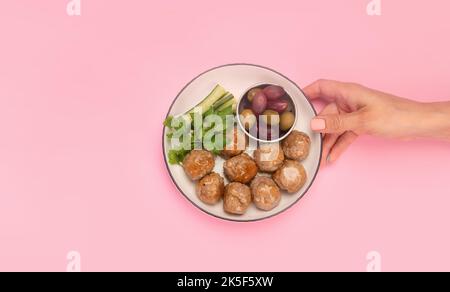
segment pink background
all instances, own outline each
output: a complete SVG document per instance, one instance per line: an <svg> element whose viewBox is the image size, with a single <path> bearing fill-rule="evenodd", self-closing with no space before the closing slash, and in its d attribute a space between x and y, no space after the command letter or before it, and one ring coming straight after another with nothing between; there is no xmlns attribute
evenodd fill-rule
<svg viewBox="0 0 450 292"><path fill-rule="evenodd" d="M155 271L196 270L241 271L366 270L366 254L373 249L381 254L383 270L450 270L450 154L450 144L429 141L404 142L362 138L334 165L323 170L307 196L287 212L266 221L244 224L221 221L200 212L178 193L165 170L161 145L162 121L171 102L181 88L196 75L212 67L226 63L243 62L261 64L278 70L303 86L321 77L357 82L418 100L450 99L450 20L450 2L446 0L417 1L411 0L382 1L382 17L368 17L365 8L369 0L260 1L132 1L82 0L82 16L70 17L65 13L68 0L2 1L0 14L0 270L66 270L66 253L72 250L80 251L82 270L142 270Z"/></svg>

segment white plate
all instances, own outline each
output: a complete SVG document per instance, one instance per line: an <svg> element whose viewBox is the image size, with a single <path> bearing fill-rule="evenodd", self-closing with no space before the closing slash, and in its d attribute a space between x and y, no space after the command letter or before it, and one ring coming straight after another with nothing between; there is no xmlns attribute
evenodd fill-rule
<svg viewBox="0 0 450 292"><path fill-rule="evenodd" d="M167 168L173 181L181 193L193 204L206 213L223 219L235 221L252 221L261 220L279 214L293 205L307 192L316 177L319 167L322 148L322 140L320 134L314 133L309 129L310 121L316 114L314 108L297 85L286 77L275 71L261 66L246 64L231 64L214 68L203 73L194 79L184 87L175 99L167 114L175 116L183 113L197 104L201 100L208 95L215 85L219 84L234 95L236 99L243 95L248 88L254 84L262 83L271 84L277 84L283 87L291 96L296 101L298 118L295 128L309 135L311 139L311 148L309 156L302 163L306 170L308 177L306 182L302 189L296 194L288 194L283 192L280 204L271 211L263 211L258 209L252 204L244 215L232 215L224 212L222 201L213 206L205 204L196 197L195 184L188 178L181 166L167 164L167 153L170 146L166 137L166 129L163 130L163 151ZM223 158L217 157L214 171L223 176Z"/></svg>

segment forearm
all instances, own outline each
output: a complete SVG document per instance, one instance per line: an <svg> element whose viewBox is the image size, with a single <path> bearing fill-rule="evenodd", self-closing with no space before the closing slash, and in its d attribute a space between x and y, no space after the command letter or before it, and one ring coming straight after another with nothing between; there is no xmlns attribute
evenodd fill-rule
<svg viewBox="0 0 450 292"><path fill-rule="evenodd" d="M434 103L422 103L419 105L419 109L421 112L420 116L421 118L417 134L418 137L439 139L443 140L450 141L450 102L436 102Z"/></svg>

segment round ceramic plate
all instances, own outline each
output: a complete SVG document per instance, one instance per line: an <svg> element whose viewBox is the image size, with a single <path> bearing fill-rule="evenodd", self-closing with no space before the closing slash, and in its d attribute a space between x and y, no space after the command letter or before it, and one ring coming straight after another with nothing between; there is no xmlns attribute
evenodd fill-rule
<svg viewBox="0 0 450 292"><path fill-rule="evenodd" d="M196 196L195 183L186 176L182 167L178 165L170 165L167 161L167 153L169 149L169 140L166 136L166 129L163 130L163 151L167 168L172 179L179 190L190 202L203 211L219 218L235 221L255 221L271 217L280 213L292 206L304 195L313 183L319 168L322 146L321 134L314 133L309 129L310 121L316 114L315 110L298 86L286 77L275 71L261 66L246 64L231 64L214 68L205 72L198 76L185 86L174 100L167 114L175 116L188 111L211 92L215 85L220 84L238 99L244 94L246 89L255 84L278 84L286 90L296 102L298 118L294 128L309 135L311 139L311 147L309 156L302 163L306 170L308 178L305 184L297 194L290 194L283 192L280 204L270 211L263 211L258 209L252 204L244 215L232 215L224 212L222 201L213 206L201 202ZM223 158L217 157L214 171L223 176ZM252 156L251 151L246 151Z"/></svg>

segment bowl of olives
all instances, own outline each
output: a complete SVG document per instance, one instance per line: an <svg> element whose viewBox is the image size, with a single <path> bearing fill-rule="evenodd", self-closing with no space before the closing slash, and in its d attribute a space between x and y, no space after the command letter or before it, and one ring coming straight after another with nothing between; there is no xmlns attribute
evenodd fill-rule
<svg viewBox="0 0 450 292"><path fill-rule="evenodd" d="M261 142L279 142L289 135L294 128L297 121L297 109L295 101L287 91L281 86L274 84L257 84L246 90L240 99L237 108L237 117L238 123L242 130L251 138Z"/></svg>

